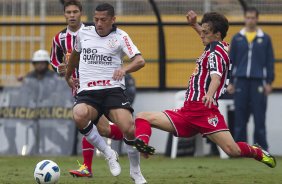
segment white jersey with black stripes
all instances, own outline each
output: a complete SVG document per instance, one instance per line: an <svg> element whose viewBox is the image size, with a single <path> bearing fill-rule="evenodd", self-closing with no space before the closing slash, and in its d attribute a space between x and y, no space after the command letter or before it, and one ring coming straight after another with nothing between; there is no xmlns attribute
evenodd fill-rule
<svg viewBox="0 0 282 184"><path fill-rule="evenodd" d="M114 27L110 34L106 36L102 37L98 35L95 29L95 26L87 26L79 30L77 35L74 49L80 53L79 69L80 87L78 93L85 90L96 90L109 88L120 87L124 88L125 84L124 79L120 81L116 81L112 79L114 71L122 67L123 62L122 58L126 55L130 58L132 58L136 55L140 54L140 52L136 46L135 46L127 33L120 29Z"/></svg>

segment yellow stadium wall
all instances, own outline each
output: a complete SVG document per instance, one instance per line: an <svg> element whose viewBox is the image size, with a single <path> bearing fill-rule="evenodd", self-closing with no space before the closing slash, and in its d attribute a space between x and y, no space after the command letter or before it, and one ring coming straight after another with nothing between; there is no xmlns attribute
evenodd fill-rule
<svg viewBox="0 0 282 184"><path fill-rule="evenodd" d="M166 49L168 63L166 64L167 68L167 73L166 77L167 83L167 87L175 88L176 87L186 87L188 78L194 68L194 60L200 55L204 48L199 37L192 28L188 26L165 26L164 29L165 33ZM147 62L146 67L133 75L136 79L137 86L143 88L151 88L158 87L159 76L158 71L158 62L156 62L158 57L158 45L157 26L120 26L120 28L126 31L131 37L142 53ZM282 53L279 49L282 47L281 32L282 26L261 26L262 29L269 34L272 38L275 56L276 60L282 61ZM17 54L20 49L20 42L15 43L16 50L11 50L11 44L7 42L7 61L12 60L11 55L13 55L13 60L26 60L30 59L30 45L28 42L25 47L24 57L22 59L19 54ZM53 36L66 26L45 26L45 49L50 50ZM282 88L282 62L275 62L275 70L276 78L273 87ZM29 63L23 64L25 66L20 66L21 64L10 64L8 63L5 65L8 75L12 66L15 67L16 76L23 67L26 73L30 70ZM234 34L238 32L243 26L231 26L225 40L229 42ZM4 29L8 36L12 31L12 26L0 27L0 31L1 33ZM31 26L25 26L25 32L28 37L31 33ZM40 26L34 26L35 35L40 35ZM15 35L20 35L20 27L16 27ZM35 45L34 50L40 49L40 44L38 41ZM0 64L0 72L4 66L4 65ZM5 81L0 81L3 85Z"/></svg>

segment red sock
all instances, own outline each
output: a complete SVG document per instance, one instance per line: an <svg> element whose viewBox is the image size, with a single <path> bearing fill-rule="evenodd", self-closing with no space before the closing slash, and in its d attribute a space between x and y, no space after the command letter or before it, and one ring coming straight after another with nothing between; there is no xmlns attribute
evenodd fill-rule
<svg viewBox="0 0 282 184"><path fill-rule="evenodd" d="M109 135L109 139L110 138L114 140L122 140L123 138L123 134L120 130L117 125L113 124L110 124L110 127L111 131Z"/></svg>
<svg viewBox="0 0 282 184"><path fill-rule="evenodd" d="M241 151L241 157L246 157L253 158L259 161L262 160L263 154L261 149L259 148L254 148L249 145L245 142L237 142L237 144L239 147Z"/></svg>
<svg viewBox="0 0 282 184"><path fill-rule="evenodd" d="M152 130L151 129L150 123L146 120L141 118L137 118L135 121L135 126L136 128L135 133L135 137L141 139L147 144L149 143L149 141L151 134Z"/></svg>
<svg viewBox="0 0 282 184"><path fill-rule="evenodd" d="M82 140L82 156L83 154L84 163L88 168L91 173L92 173L92 161L94 153L94 146L88 142L85 136L84 136Z"/></svg>

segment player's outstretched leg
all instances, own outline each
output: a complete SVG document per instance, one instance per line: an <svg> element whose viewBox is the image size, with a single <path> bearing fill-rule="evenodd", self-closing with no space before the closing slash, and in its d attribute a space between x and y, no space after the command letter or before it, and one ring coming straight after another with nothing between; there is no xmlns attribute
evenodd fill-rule
<svg viewBox="0 0 282 184"><path fill-rule="evenodd" d="M136 138L134 142L134 146L136 147L139 152L146 154L153 155L155 152L155 148L151 146L148 145L151 134L151 127L150 123L146 120L141 118L137 118L135 121L135 128L136 126L135 134Z"/></svg>
<svg viewBox="0 0 282 184"><path fill-rule="evenodd" d="M276 167L276 161L275 157L270 154L270 153L263 149L260 145L256 144L255 143L252 147L255 149L261 150L262 154L262 159L260 160L259 161L263 163L272 168Z"/></svg>
<svg viewBox="0 0 282 184"><path fill-rule="evenodd" d="M260 146L257 144L256 144L252 146L249 145L245 142L237 142L237 144L239 147L241 151L241 157L248 157L256 159L256 160L261 162L272 168L276 167L276 161L274 157Z"/></svg>
<svg viewBox="0 0 282 184"><path fill-rule="evenodd" d="M82 165L78 162L79 168L79 169L74 170L70 170L69 172L72 176L77 177L92 177L92 161L94 153L94 146L88 142L84 135L83 137L82 140L82 151L83 159L84 161Z"/></svg>
<svg viewBox="0 0 282 184"><path fill-rule="evenodd" d="M262 149L259 145L255 145L251 146L246 143L247 142L235 142L229 131L222 131L220 132L214 133L206 136L209 138L219 146L222 148L225 153L232 157L241 157L254 158L254 159L263 163L272 168L276 167L276 163L275 158L266 151Z"/></svg>

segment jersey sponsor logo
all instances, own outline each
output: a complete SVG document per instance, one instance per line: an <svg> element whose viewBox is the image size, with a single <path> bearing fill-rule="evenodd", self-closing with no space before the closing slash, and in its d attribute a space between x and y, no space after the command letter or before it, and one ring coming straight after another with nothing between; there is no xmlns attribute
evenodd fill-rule
<svg viewBox="0 0 282 184"><path fill-rule="evenodd" d="M208 119L208 123L213 126L216 127L218 123L218 117L216 116L212 117L209 117Z"/></svg>
<svg viewBox="0 0 282 184"><path fill-rule="evenodd" d="M87 84L88 87L101 86L113 86L110 84L110 80L99 80L95 81L92 81Z"/></svg>
<svg viewBox="0 0 282 184"><path fill-rule="evenodd" d="M130 55L134 54L133 53L133 51L131 46L128 40L127 36L124 36L123 38L124 40Z"/></svg>
<svg viewBox="0 0 282 184"><path fill-rule="evenodd" d="M208 60L209 62L210 68L213 69L215 68L215 60L214 62L215 53L210 53Z"/></svg>
<svg viewBox="0 0 282 184"><path fill-rule="evenodd" d="M112 65L112 57L110 56L105 55L101 54L98 54L98 50L96 49L87 48L83 48L82 50L83 56L83 58L82 56L84 62L88 64L93 64L108 65Z"/></svg>

